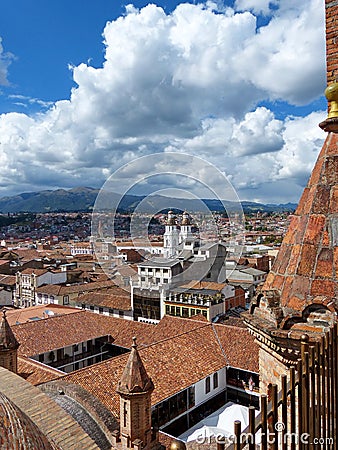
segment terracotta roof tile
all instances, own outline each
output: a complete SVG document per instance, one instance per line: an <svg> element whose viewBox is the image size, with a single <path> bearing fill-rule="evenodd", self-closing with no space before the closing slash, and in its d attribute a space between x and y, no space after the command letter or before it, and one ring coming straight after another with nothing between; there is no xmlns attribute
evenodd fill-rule
<svg viewBox="0 0 338 450"><path fill-rule="evenodd" d="M4 275L0 274L0 284L10 286L15 286L16 282L16 277L12 275Z"/></svg>
<svg viewBox="0 0 338 450"><path fill-rule="evenodd" d="M156 404L193 384L229 364L234 366L257 372L258 368L258 346L254 342L254 338L244 329L219 325L205 324L182 319L187 323L196 326L185 331L181 330L182 320L175 318L176 324L176 334L139 349L139 353L147 373L154 382L155 388L152 397L152 405ZM128 360L128 353L64 376L63 380L80 385L98 398L117 418L119 415L119 397L115 390ZM154 333L152 338L157 339L161 333Z"/></svg>
<svg viewBox="0 0 338 450"><path fill-rule="evenodd" d="M131 310L131 302L130 293L118 287L110 288L104 292L93 292L79 295L76 299L76 302L80 304L80 303L110 308L114 309L125 310L123 311Z"/></svg>
<svg viewBox="0 0 338 450"><path fill-rule="evenodd" d="M48 382L63 375L63 372L28 358L20 357L18 359L18 375L30 382L31 384L36 385Z"/></svg>
<svg viewBox="0 0 338 450"><path fill-rule="evenodd" d="M193 280L188 283L180 286L180 287L188 289L199 289L199 290L203 289L218 290L222 290L226 285L226 283L222 283L203 281L199 281Z"/></svg>
<svg viewBox="0 0 338 450"><path fill-rule="evenodd" d="M33 317L35 321L37 317L38 318L42 319L56 315L68 314L73 313L78 311L78 309L66 306L55 304L48 304L42 305L34 306L26 308L16 309L7 310L6 314L8 322L11 326L31 321Z"/></svg>

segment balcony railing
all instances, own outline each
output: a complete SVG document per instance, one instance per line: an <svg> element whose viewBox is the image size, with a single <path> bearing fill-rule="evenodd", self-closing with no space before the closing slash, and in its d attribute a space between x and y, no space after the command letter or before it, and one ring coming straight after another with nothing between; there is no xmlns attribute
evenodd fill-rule
<svg viewBox="0 0 338 450"><path fill-rule="evenodd" d="M286 375L281 376L281 389L278 393L277 383L272 385L269 397L263 393L260 397L260 414L256 417L255 407L249 407L249 426L242 431L240 421L234 421L234 443L227 445L225 438L217 443L218 450L228 449L241 450L245 448L249 450L255 450L259 448L263 450L294 450L321 449L338 450L337 432L338 428L337 399L338 385L337 323L321 338L320 342L310 343L305 338L301 344L301 357L298 361L296 367L291 367Z"/></svg>

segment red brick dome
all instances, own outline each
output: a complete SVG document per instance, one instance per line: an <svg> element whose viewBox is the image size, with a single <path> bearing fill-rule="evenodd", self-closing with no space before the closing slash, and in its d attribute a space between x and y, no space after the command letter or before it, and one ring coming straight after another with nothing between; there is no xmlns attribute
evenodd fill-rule
<svg viewBox="0 0 338 450"><path fill-rule="evenodd" d="M1 425L0 430L0 448L27 450L55 450L58 448L50 443L37 426L16 406L2 393L0 391L0 421Z"/></svg>

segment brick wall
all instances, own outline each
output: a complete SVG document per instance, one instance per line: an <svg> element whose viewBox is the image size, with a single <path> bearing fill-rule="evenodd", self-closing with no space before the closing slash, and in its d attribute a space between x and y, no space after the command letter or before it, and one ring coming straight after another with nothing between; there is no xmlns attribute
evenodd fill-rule
<svg viewBox="0 0 338 450"><path fill-rule="evenodd" d="M334 81L338 78L338 0L325 0L326 12L326 43L327 65L327 79L328 85Z"/></svg>

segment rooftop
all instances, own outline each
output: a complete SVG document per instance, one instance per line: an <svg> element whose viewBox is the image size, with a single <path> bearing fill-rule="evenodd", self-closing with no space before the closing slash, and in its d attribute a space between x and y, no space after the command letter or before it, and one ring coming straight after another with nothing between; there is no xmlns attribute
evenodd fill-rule
<svg viewBox="0 0 338 450"><path fill-rule="evenodd" d="M7 310L6 313L7 319L10 326L31 321L31 320L42 319L48 318L57 315L69 314L78 311L78 309L70 307L54 304L49 304L47 305L41 305L25 308L19 309L15 309Z"/></svg>
<svg viewBox="0 0 338 450"><path fill-rule="evenodd" d="M56 316L40 320L12 326L13 333L20 344L19 351L19 355L27 357L36 355L99 337L109 335L113 336L114 344L124 347L130 348L133 336L137 336L140 343L148 342L148 329L152 330L153 325L145 324L113 317L95 314L88 311L79 310L69 314Z"/></svg>
<svg viewBox="0 0 338 450"><path fill-rule="evenodd" d="M117 288L112 288L105 292L96 292L81 294L76 298L76 302L78 303L100 307L104 307L126 311L131 311L131 300L129 292L124 291L122 288L115 287Z"/></svg>
<svg viewBox="0 0 338 450"><path fill-rule="evenodd" d="M172 267L180 263L181 262L177 259L159 258L155 258L157 259L152 259L138 264L139 267L157 267L161 268Z"/></svg>
<svg viewBox="0 0 338 450"><path fill-rule="evenodd" d="M222 325L217 325L185 319L165 317L157 326L153 326L154 332L149 338L157 341L138 350L147 373L154 382L155 388L152 397L152 405L156 404L226 366L229 365L258 373L258 347L253 338L246 329ZM129 358L128 353L104 362L96 364L64 376L63 380L80 385L98 398L117 418L119 415L119 397L116 392L116 388Z"/></svg>

